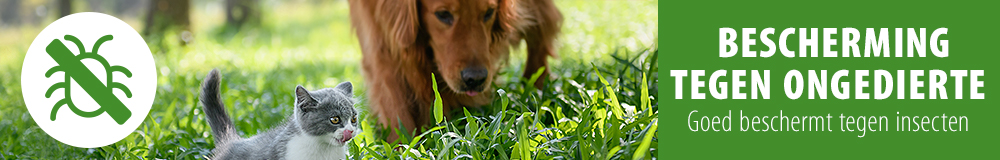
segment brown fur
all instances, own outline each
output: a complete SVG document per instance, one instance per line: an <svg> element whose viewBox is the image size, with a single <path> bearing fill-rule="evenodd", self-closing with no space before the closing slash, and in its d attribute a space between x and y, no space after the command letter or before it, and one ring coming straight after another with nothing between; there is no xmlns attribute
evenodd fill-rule
<svg viewBox="0 0 1000 160"><path fill-rule="evenodd" d="M435 74L446 111L458 107L477 107L492 102L493 91L490 87L499 69L507 59L510 47L524 39L527 44L528 58L523 76L527 79L541 67L547 66L547 56L555 56L554 43L563 18L551 0L350 0L352 24L356 31L363 53L362 63L367 84L369 101L373 114L383 126L398 129L400 124L407 129L402 131L412 133L418 128L430 122L430 108L434 99L430 75ZM460 71L469 67L484 67L488 72L482 89L471 89L463 83ZM442 23L434 13L439 11L447 11L455 17L452 24ZM495 9L492 18L484 20L488 9ZM538 80L533 86L543 87L543 80ZM477 96L470 96L465 92L479 92ZM393 133L388 140L393 141L398 137ZM547 78L547 70L541 78Z"/></svg>

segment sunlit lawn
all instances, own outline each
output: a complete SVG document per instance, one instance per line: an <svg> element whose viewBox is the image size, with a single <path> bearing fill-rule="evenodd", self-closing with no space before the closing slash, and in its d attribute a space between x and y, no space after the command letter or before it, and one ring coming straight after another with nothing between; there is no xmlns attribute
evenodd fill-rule
<svg viewBox="0 0 1000 160"><path fill-rule="evenodd" d="M292 111L292 90L296 84L311 89L330 87L344 81L354 81L356 97L363 101L356 107L366 111L364 84L359 63L361 56L357 41L351 30L346 1L321 3L305 2L301 3L269 4L261 27L242 31L231 36L221 34L223 18L219 5L196 5L192 10L194 41L184 46L178 45L179 36L166 36L163 46L151 44L159 74L157 95L150 115L137 131L123 140L103 148L83 149L64 145L47 136L31 119L24 106L19 85L21 62L29 44L44 25L0 29L0 119L0 155L4 158L101 158L117 157L154 159L204 158L214 146L197 98L201 80L211 68L219 68L223 74L223 97L238 129L246 136L254 135L277 124ZM553 59L551 69L556 78L551 80L548 88L535 89L522 86L523 49L514 51L509 66L500 74L498 87L507 94L498 98L492 106L447 114L449 118L415 141L406 141L402 146L381 142L372 118L362 119L365 133L354 140L352 150L356 159L398 159L405 156L433 159L449 159L460 157L475 159L559 158L572 159L623 159L656 154L655 126L658 102L656 98L656 70L657 12L656 1L557 1L565 18L558 59ZM126 19L135 28L140 28L141 21Z"/></svg>

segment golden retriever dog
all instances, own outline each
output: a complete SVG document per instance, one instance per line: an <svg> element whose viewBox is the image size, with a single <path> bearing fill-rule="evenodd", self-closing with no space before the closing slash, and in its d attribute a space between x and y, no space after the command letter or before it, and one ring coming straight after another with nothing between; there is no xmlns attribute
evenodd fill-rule
<svg viewBox="0 0 1000 160"><path fill-rule="evenodd" d="M551 0L349 0L351 21L359 40L363 54L362 62L371 112L383 126L409 133L417 133L419 127L429 123L434 96L432 86L431 74L435 74L445 111L461 107L476 107L490 103L494 94L491 85L500 67L505 65L511 47L524 40L527 46L527 60L523 76L528 78L540 68L547 65L547 56L555 56L554 45L562 20L562 16ZM393 143L399 136L391 131L388 140ZM533 86L543 87L543 80L538 80ZM541 78L548 78L546 70Z"/></svg>

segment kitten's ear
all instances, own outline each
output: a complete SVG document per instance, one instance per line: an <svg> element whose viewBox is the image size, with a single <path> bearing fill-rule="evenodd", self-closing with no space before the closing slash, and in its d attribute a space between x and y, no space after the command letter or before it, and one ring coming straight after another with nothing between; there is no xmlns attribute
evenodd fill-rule
<svg viewBox="0 0 1000 160"><path fill-rule="evenodd" d="M299 85L295 88L296 100L296 104L301 104L314 103L315 101L305 88L300 85Z"/></svg>
<svg viewBox="0 0 1000 160"><path fill-rule="evenodd" d="M353 87L351 82L343 82L339 84L334 88L341 91L345 93L349 96L352 96L353 94Z"/></svg>

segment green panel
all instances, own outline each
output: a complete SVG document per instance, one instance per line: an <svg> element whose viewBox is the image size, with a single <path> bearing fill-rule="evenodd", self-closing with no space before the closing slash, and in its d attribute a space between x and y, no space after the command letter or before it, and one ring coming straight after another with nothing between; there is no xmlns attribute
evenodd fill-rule
<svg viewBox="0 0 1000 160"><path fill-rule="evenodd" d="M660 142L661 158L673 159L768 158L790 159L795 158L851 158L870 159L881 158L902 159L907 158L996 159L1000 119L996 115L999 111L991 76L1000 66L996 62L1000 57L996 48L1000 32L997 24L1000 13L998 2L920 1L891 2L871 1L779 1L775 2L745 1L720 2L716 1L661 1L663 24L659 31L664 38L659 45L665 53L659 60L666 70L660 70L660 97L666 109L661 111ZM950 56L942 58L931 56L931 48L927 48L928 57L826 58L801 57L789 58L780 55L780 50L771 58L743 58L741 54L728 58L719 58L719 27L735 28L738 34L736 45L742 44L742 28L757 28L758 33L764 28L776 28L775 34L768 36L776 43L782 30L790 27L801 28L831 28L858 28L863 38L866 28L889 28L890 48L895 54L895 28L927 28L926 36L929 41L934 29L944 27L950 30L939 39L949 40ZM969 77L964 78L963 99L955 100L955 81L951 76L945 86L950 99L897 99L897 89L887 100L854 99L854 83L851 83L851 99L841 100L828 93L827 99L808 99L804 92L800 99L793 100L786 97L783 85L785 73L793 69L801 71L807 76L806 70L828 70L829 77L837 70L846 69L852 72L843 81L854 82L854 70L888 70L895 78L907 78L905 95L909 98L909 71L905 77L896 77L896 70L985 70L986 75L978 78L986 85L978 90L985 95L985 99L969 99ZM771 99L721 100L713 99L707 87L710 74L719 69L732 70L747 70L747 87L740 90L749 96L750 70L771 70ZM769 132L739 131L739 117L741 109L748 116L778 116L782 111L784 116L820 116L833 115L831 131L791 131ZM895 131L897 111L902 116L968 116L968 131L955 132ZM840 131L840 114L847 116L887 116L889 131L868 131L864 137L857 137L863 133ZM699 110L693 115L692 120L705 116L725 116L732 110L733 132L693 132L688 129L688 115L693 110ZM670 70L706 70L702 79L707 85L700 90L708 99L691 99L691 77L684 77L683 99L675 99L675 79L669 75ZM795 34L790 35L788 45L790 50L798 52L798 29ZM920 79L925 85L919 90L928 98L928 72ZM751 49L756 51L767 50L756 34L751 36L758 41ZM864 90L872 96L873 82ZM842 44L841 34L835 34L838 44ZM841 51L840 45L834 45L832 50ZM731 81L731 76L720 79L726 82ZM864 79L871 82L874 77L868 76ZM822 46L822 33L817 43ZM905 48L907 35L903 35ZM863 48L864 39L858 43ZM732 98L732 88L727 87Z"/></svg>

